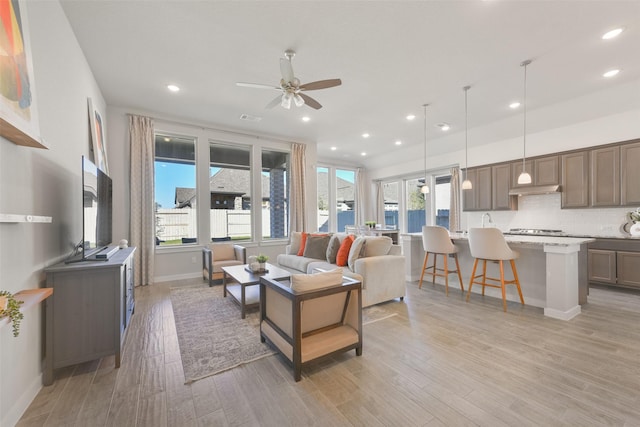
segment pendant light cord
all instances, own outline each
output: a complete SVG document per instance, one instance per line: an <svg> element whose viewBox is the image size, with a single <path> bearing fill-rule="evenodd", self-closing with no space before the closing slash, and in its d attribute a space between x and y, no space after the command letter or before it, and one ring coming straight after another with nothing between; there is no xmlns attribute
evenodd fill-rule
<svg viewBox="0 0 640 427"><path fill-rule="evenodd" d="M520 63L524 68L524 82L523 105L523 160L522 173L526 172L525 171L526 145L527 111L527 104L526 100L527 96L527 67L531 62L531 60L527 60Z"/></svg>
<svg viewBox="0 0 640 427"><path fill-rule="evenodd" d="M424 184L426 187L427 183L427 115L426 111L429 104L423 104L424 116Z"/></svg>
<svg viewBox="0 0 640 427"><path fill-rule="evenodd" d="M465 93L465 180L467 180L468 157L468 110L467 93L469 88L470 90L470 86L465 86L463 89Z"/></svg>

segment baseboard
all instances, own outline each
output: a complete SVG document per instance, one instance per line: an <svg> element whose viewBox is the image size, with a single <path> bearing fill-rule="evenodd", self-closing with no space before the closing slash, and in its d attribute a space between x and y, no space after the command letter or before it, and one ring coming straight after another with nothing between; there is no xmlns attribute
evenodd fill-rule
<svg viewBox="0 0 640 427"><path fill-rule="evenodd" d="M25 391L5 414L0 419L0 426L12 426L16 425L37 395L42 388L42 374L38 374Z"/></svg>
<svg viewBox="0 0 640 427"><path fill-rule="evenodd" d="M159 283L173 281L178 280L191 279L195 278L202 277L202 273L201 272L198 272L194 273L188 273L176 275L164 276L154 277L154 283Z"/></svg>

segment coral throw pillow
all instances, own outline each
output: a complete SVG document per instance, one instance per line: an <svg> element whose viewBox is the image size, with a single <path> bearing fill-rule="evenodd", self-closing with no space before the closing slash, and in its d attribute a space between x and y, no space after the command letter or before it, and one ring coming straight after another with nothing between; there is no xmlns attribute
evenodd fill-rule
<svg viewBox="0 0 640 427"><path fill-rule="evenodd" d="M303 256L307 238L309 233L304 233L304 232L301 234L300 247L297 254L299 256Z"/></svg>
<svg viewBox="0 0 640 427"><path fill-rule="evenodd" d="M352 244L355 239L355 235L348 235L341 244L336 257L336 264L339 266L347 266L348 258Z"/></svg>

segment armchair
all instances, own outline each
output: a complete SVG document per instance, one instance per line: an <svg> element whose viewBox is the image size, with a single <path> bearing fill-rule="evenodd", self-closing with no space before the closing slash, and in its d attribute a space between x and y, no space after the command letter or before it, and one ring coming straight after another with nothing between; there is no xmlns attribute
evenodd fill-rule
<svg viewBox="0 0 640 427"><path fill-rule="evenodd" d="M203 280L208 280L210 288L214 283L214 281L220 281L223 276L222 267L227 266L246 264L246 249L242 246L229 243L215 243L204 246L202 250L203 272Z"/></svg>
<svg viewBox="0 0 640 427"><path fill-rule="evenodd" d="M261 277L260 287L261 311L260 334L262 343L267 341L288 359L293 367L295 381L301 381L301 370L306 364L319 358L355 349L357 357L362 354L362 312L361 283L342 276L342 268L327 272L309 275L295 274L291 277L291 287L287 281L276 281L266 277Z"/></svg>

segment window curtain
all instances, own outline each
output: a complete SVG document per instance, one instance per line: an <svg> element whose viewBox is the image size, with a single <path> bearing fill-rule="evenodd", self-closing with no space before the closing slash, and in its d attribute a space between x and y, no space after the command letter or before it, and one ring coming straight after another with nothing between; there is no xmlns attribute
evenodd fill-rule
<svg viewBox="0 0 640 427"><path fill-rule="evenodd" d="M382 225L383 229L386 225L385 220L384 192L384 184L380 181L376 181L376 219L377 223Z"/></svg>
<svg viewBox="0 0 640 427"><path fill-rule="evenodd" d="M360 168L357 168L356 173L356 181L354 198L356 211L355 214L355 221L356 225L364 225L366 218L366 189L365 185L366 181L366 175L364 169Z"/></svg>
<svg viewBox="0 0 640 427"><path fill-rule="evenodd" d="M461 207L460 180L458 167L451 168L450 197L449 226L449 230L453 232L460 230Z"/></svg>
<svg viewBox="0 0 640 427"><path fill-rule="evenodd" d="M290 222L289 227L290 233L296 231L305 231L306 227L305 214L306 199L305 196L306 174L305 176L306 150L306 145L295 143L292 145L291 166L290 208Z"/></svg>
<svg viewBox="0 0 640 427"><path fill-rule="evenodd" d="M134 260L135 284L144 286L153 283L154 266L155 232L154 185L154 124L152 118L132 115L129 118L130 157L130 244L137 248Z"/></svg>

